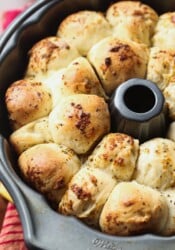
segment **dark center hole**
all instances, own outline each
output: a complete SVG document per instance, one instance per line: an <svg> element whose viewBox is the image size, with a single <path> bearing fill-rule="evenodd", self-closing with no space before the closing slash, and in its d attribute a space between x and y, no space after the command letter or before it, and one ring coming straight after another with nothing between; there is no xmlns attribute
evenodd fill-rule
<svg viewBox="0 0 175 250"><path fill-rule="evenodd" d="M153 93L148 87L139 85L137 86L138 85L128 88L124 95L124 101L127 108L134 112L140 113L144 113L147 112L153 108L155 104L155 97Z"/></svg>

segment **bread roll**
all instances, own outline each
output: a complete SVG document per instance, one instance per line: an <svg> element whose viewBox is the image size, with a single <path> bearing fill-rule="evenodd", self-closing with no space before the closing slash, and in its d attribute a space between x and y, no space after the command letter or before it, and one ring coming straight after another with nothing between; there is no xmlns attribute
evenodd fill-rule
<svg viewBox="0 0 175 250"><path fill-rule="evenodd" d="M90 95L80 94L66 97L53 109L49 116L41 119L36 120L24 126L12 133L10 137L10 141L16 152L19 154L28 148L37 144L42 143L54 142L59 144L63 144L68 147L74 150L76 153L81 154L87 153L94 145L97 141L101 139L104 135L108 133L110 128L110 117L108 107L104 99L95 95Z"/></svg>
<svg viewBox="0 0 175 250"><path fill-rule="evenodd" d="M42 82L38 82L33 79L24 79L17 81L10 85L6 92L6 105L11 123L13 129L17 129L26 124L40 118L47 116L60 100L67 96L74 94L95 94L103 97L107 99L107 97L93 69L90 64L84 57L79 57L74 60L65 68L55 72L49 72L46 77L41 78Z"/></svg>
<svg viewBox="0 0 175 250"><path fill-rule="evenodd" d="M69 64L64 73L62 77L63 85L65 86L60 86L61 92L62 90L62 95L65 96L73 94L92 94L107 98L99 80L95 72L90 64L87 59L83 57L78 57L80 58L77 58Z"/></svg>
<svg viewBox="0 0 175 250"><path fill-rule="evenodd" d="M94 168L82 167L78 172L72 179L69 184L68 189L62 199L59 205L59 210L62 214L67 215L74 215L79 218L85 221L89 224L96 226L98 226L99 222L99 217L101 210L109 195L116 183L116 180L108 173L102 169Z"/></svg>
<svg viewBox="0 0 175 250"><path fill-rule="evenodd" d="M140 151L139 156L137 162L136 171L134 175L134 179L138 182L145 185L155 188L159 189L164 190L175 185L175 142L172 141L168 139L162 138L154 138L140 145Z"/></svg>
<svg viewBox="0 0 175 250"><path fill-rule="evenodd" d="M151 37L152 37L155 26L158 20L158 16L156 12L149 6L142 3L138 1L120 1L113 4L107 9L107 14L106 12L107 19L109 22L113 27L113 35L121 39L127 39L132 40L139 43L144 43L148 45L149 47L151 44Z"/></svg>
<svg viewBox="0 0 175 250"><path fill-rule="evenodd" d="M165 88L163 93L165 98L166 106L167 104L168 110L169 118L174 121L175 119L175 76L166 88Z"/></svg>
<svg viewBox="0 0 175 250"><path fill-rule="evenodd" d="M122 182L116 185L103 208L102 212L100 216L100 226L102 231L109 234L121 236L127 236L140 234L147 233L159 233L164 227L168 217L168 208L167 203L164 197L157 191L149 187L144 186L139 184L135 182Z"/></svg>
<svg viewBox="0 0 175 250"><path fill-rule="evenodd" d="M93 69L87 59L83 57L79 57L74 60L66 67L62 69L55 73L51 72L48 76L43 79L43 81L48 88L50 88L52 94L53 104L54 108L57 105L60 100L67 96L75 94L94 94L100 96L101 96L107 99L107 97Z"/></svg>
<svg viewBox="0 0 175 250"><path fill-rule="evenodd" d="M118 181L122 181L127 180L128 182L131 178L135 169L137 159L139 151L139 141L135 139L128 135L119 133L110 133L103 138L101 142L97 145L95 149L91 154L85 163L85 165L92 167L103 169L110 174Z"/></svg>
<svg viewBox="0 0 175 250"><path fill-rule="evenodd" d="M79 56L79 55L78 51L64 40L64 39L56 37L57 36L51 36L53 37L48 37L41 40L35 44L29 52L29 60L27 68L25 75L25 77L31 78L35 78L40 80L47 75L48 72L52 71L56 71L67 66L69 63Z"/></svg>
<svg viewBox="0 0 175 250"><path fill-rule="evenodd" d="M155 28L155 33L153 37L153 46L156 46L164 50L168 49L172 49L175 50L175 46L174 42L175 38L175 12L168 12L159 16L159 19L157 24Z"/></svg>
<svg viewBox="0 0 175 250"><path fill-rule="evenodd" d="M108 37L95 44L91 49L88 54L88 58L89 60L96 70L97 73L107 94L112 94L116 87L117 87L122 83L127 80L131 78L144 78L146 73L147 64L148 58L148 49L145 45L136 43L131 41L120 40L116 38L112 37Z"/></svg>
<svg viewBox="0 0 175 250"><path fill-rule="evenodd" d="M49 143L47 144L39 144L30 148L21 154L18 160L19 167L23 177L26 182L38 191L46 196L50 200L57 203L59 202L66 189L68 184L72 177L79 169L81 164L78 158L72 150L62 145L58 145L53 143Z"/></svg>
<svg viewBox="0 0 175 250"><path fill-rule="evenodd" d="M157 84L157 85L160 89L162 91L165 89L175 76L175 69L174 71L175 65L175 61L174 59L175 55L175 51L173 51L161 49L157 47L154 47L150 49L150 53L149 57L147 70L147 74L146 78L151 81Z"/></svg>
<svg viewBox="0 0 175 250"><path fill-rule="evenodd" d="M80 94L76 95L69 96L63 99L52 111L49 116L49 129L52 136L54 142L59 144L63 144L68 147L73 149L77 154L83 154L88 152L97 141L101 139L104 135L108 133L110 128L110 116L109 112L108 107L103 98L93 95Z"/></svg>
<svg viewBox="0 0 175 250"><path fill-rule="evenodd" d="M69 215L75 215L88 223L93 225L98 226L99 221L99 217L101 210L112 190L117 182L125 180L129 181L130 180L134 170L138 152L138 141L133 139L129 136L122 134L109 134L104 137L100 143L98 144L93 152L85 162L82 167L80 171L74 176L60 204L59 209L61 213Z"/></svg>
<svg viewBox="0 0 175 250"><path fill-rule="evenodd" d="M10 86L7 90L5 96L5 101L9 117L10 122L13 130L15 130L19 128L28 123L40 118L47 116L50 112L52 108L52 101L51 94L49 90L45 85L40 82L37 82L33 80L23 79L25 80L21 80L17 81L10 85Z"/></svg>
<svg viewBox="0 0 175 250"><path fill-rule="evenodd" d="M170 236L175 234L175 189L173 188L169 189L166 189L168 190L162 192L162 194L165 198L167 202L169 211L168 215L168 219L164 227L162 228L161 235L166 236Z"/></svg>
<svg viewBox="0 0 175 250"><path fill-rule="evenodd" d="M76 47L80 54L82 55L86 55L92 46L103 38L108 36L112 34L112 31L110 25L107 21L102 13L100 12L90 11L86 10L84 11L80 11L76 13L74 13L66 17L61 23L58 28L58 30L57 35L65 39L71 44Z"/></svg>
<svg viewBox="0 0 175 250"><path fill-rule="evenodd" d="M46 118L41 118L37 120L27 124L23 126L11 134L9 138L10 143L15 151L19 155L24 151L29 148L35 145L43 143L53 142L53 139L49 130L48 125L49 125L48 121L48 117L44 117Z"/></svg>

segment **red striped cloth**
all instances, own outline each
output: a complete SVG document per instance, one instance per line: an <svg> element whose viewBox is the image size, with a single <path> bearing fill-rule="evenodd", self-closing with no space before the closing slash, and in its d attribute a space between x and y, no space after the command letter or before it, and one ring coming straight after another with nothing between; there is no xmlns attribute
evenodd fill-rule
<svg viewBox="0 0 175 250"><path fill-rule="evenodd" d="M22 11L22 9L16 9L14 10L9 10L4 12L2 16L2 30L5 30L9 25L14 18L15 20L15 16L16 18Z"/></svg>
<svg viewBox="0 0 175 250"><path fill-rule="evenodd" d="M27 248L24 242L24 238L23 231L19 216L14 204L10 203L8 203L8 204L2 227L0 234L0 250L27 250Z"/></svg>

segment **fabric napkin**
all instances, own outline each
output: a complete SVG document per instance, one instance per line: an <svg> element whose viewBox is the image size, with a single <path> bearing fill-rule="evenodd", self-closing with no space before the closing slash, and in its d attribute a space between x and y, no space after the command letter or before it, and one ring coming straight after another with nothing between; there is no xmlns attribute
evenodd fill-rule
<svg viewBox="0 0 175 250"><path fill-rule="evenodd" d="M0 250L27 250L27 248L25 244L24 239L23 231L20 219L17 211L14 204L9 202L7 206L7 207L3 223L2 228L0 234Z"/></svg>

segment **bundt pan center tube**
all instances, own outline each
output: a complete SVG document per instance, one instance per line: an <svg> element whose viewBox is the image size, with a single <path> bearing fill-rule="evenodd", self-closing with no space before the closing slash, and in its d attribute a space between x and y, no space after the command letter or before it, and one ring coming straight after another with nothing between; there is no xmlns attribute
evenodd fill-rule
<svg viewBox="0 0 175 250"><path fill-rule="evenodd" d="M83 0L50 0L48 1L38 1L15 20L2 37L0 41L0 129L1 135L0 139L0 180L4 183L12 197L19 213L23 225L25 241L29 250L33 250L37 249L44 250L98 250L102 249L119 250L175 250L175 237L162 237L150 234L136 236L124 237L113 236L102 233L86 225L73 217L67 217L60 214L51 209L44 197L33 190L23 182L17 173L15 166L16 159L13 151L9 146L6 139L8 138L11 132L4 103L4 99L5 93L9 85L22 77L27 65L27 53L35 43L45 37L56 34L58 23L62 21L66 16L79 10L98 10L103 11L110 5L111 1L103 0ZM159 101L158 110L155 117L162 117L161 126L160 131L164 125L163 100L161 95L151 88L148 88L140 83L137 89L133 86L126 90L123 101L126 108L130 110L129 112L139 113L139 117L146 113L150 114L154 108L157 110L156 102ZM175 0L168 1L166 0L158 1L160 0L150 1L141 1L151 6L159 13L170 11L175 11ZM130 102L132 93L136 91L136 93L145 95L149 98L150 102L143 105L140 110L140 104L135 106ZM154 120L154 116L150 118ZM139 130L140 128L140 120L139 122Z"/></svg>
<svg viewBox="0 0 175 250"><path fill-rule="evenodd" d="M137 79L131 79L125 82L118 87L115 91L110 101L110 106L113 131L122 132L131 135L136 138L143 142L152 138L157 137L164 137L167 123L166 108L164 104L164 97L162 93L158 87L152 82L147 80L141 79L135 78Z"/></svg>

